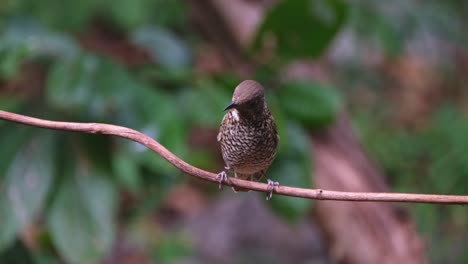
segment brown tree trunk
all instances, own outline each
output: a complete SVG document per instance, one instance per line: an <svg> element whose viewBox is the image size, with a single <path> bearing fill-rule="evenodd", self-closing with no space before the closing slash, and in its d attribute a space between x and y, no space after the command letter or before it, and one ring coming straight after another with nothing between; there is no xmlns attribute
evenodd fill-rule
<svg viewBox="0 0 468 264"><path fill-rule="evenodd" d="M338 263L426 263L423 244L420 239L410 218L404 210L390 203L318 201L315 208L317 218L328 238L331 257ZM383 176L374 163L365 153L354 134L346 114L341 114L334 125L320 133L313 135L313 139L315 171L315 184L317 188L329 190L346 191L381 192L389 191L384 181Z"/></svg>

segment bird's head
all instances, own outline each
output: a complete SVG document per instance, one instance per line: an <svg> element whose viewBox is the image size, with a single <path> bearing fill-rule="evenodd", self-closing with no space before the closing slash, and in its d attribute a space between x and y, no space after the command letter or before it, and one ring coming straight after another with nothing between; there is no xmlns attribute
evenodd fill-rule
<svg viewBox="0 0 468 264"><path fill-rule="evenodd" d="M265 95L263 86L257 82L252 80L245 80L238 85L235 89L231 102L224 110L232 109L236 109L240 112L256 112L263 111L265 104Z"/></svg>

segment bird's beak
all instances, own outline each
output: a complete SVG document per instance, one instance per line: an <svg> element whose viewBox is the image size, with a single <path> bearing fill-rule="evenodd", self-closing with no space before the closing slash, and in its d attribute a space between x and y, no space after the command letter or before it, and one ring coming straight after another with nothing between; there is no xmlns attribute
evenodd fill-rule
<svg viewBox="0 0 468 264"><path fill-rule="evenodd" d="M236 105L237 107L237 104L233 102L231 102L224 110L224 111L234 108Z"/></svg>

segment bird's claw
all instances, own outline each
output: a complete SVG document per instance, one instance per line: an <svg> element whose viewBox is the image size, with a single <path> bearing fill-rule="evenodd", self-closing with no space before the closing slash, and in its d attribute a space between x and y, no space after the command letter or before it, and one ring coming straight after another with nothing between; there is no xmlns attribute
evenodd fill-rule
<svg viewBox="0 0 468 264"><path fill-rule="evenodd" d="M228 179L227 174L225 170L221 171L223 172L218 173L217 178L218 183L219 181L219 189L222 190L224 185L224 182L228 181L226 180Z"/></svg>
<svg viewBox="0 0 468 264"><path fill-rule="evenodd" d="M275 188L279 186L279 182L272 181L271 179L267 179L268 189L268 191L266 196L266 200L270 200L272 197L273 193L275 189Z"/></svg>

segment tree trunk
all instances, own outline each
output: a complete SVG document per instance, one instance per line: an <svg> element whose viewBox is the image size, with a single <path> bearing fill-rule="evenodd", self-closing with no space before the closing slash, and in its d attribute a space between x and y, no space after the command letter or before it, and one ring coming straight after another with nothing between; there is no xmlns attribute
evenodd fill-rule
<svg viewBox="0 0 468 264"><path fill-rule="evenodd" d="M391 203L359 202L318 201L315 210L319 222L328 239L331 257L338 263L426 263L423 245L407 212ZM389 191L384 181L383 176L371 159L367 157L363 149L354 135L349 120L345 114L341 114L334 125L322 132L312 136L313 140L315 171L315 184L317 188L340 191L385 192Z"/></svg>

